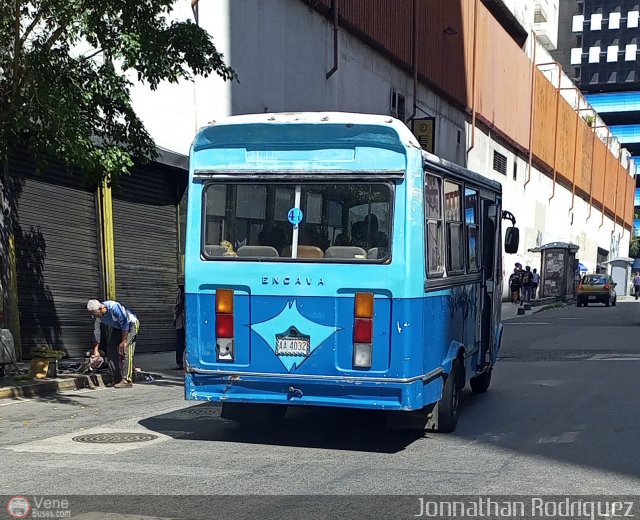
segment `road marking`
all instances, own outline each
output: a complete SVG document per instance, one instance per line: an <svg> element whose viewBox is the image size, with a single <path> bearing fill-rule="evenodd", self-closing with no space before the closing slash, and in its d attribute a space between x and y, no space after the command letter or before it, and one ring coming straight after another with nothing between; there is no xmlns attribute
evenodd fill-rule
<svg viewBox="0 0 640 520"><path fill-rule="evenodd" d="M549 325L549 322L515 322L517 323L509 322L503 322L504 325Z"/></svg>
<svg viewBox="0 0 640 520"><path fill-rule="evenodd" d="M640 361L640 354L597 354L585 359L591 361Z"/></svg>
<svg viewBox="0 0 640 520"><path fill-rule="evenodd" d="M583 320L586 318L582 317L561 317L556 319L560 320Z"/></svg>
<svg viewBox="0 0 640 520"><path fill-rule="evenodd" d="M168 517L163 517L135 515L124 515L111 513L97 512L90 512L71 517L71 520L172 520Z"/></svg>
<svg viewBox="0 0 640 520"><path fill-rule="evenodd" d="M570 432L566 432L561 435L557 436L553 436L543 437L539 438L538 443L541 444L558 444L573 443L576 439L579 432L572 431Z"/></svg>

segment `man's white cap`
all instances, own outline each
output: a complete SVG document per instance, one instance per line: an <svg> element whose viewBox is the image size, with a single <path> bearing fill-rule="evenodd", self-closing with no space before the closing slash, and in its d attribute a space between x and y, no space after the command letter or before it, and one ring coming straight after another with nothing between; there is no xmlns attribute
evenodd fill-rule
<svg viewBox="0 0 640 520"><path fill-rule="evenodd" d="M100 309L102 305L101 302L95 299L92 299L87 302L87 310L90 312L96 312Z"/></svg>

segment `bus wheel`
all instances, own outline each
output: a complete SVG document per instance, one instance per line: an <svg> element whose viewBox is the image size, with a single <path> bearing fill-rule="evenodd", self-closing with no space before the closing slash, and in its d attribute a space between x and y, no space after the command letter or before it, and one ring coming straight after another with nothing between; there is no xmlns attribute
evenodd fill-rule
<svg viewBox="0 0 640 520"><path fill-rule="evenodd" d="M463 370L460 364L459 360L455 359L452 365L451 371L444 385L442 397L438 404L438 416L437 431L443 433L448 433L454 431L458 421L462 391L464 384L464 379Z"/></svg>
<svg viewBox="0 0 640 520"><path fill-rule="evenodd" d="M470 384L471 390L475 393L482 393L486 392L490 385L491 379L492 371L490 368L481 374L470 379Z"/></svg>

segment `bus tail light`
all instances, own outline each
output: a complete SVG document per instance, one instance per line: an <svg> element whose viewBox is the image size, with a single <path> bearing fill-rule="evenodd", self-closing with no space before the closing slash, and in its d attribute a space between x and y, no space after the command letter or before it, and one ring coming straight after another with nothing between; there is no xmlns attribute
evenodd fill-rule
<svg viewBox="0 0 640 520"><path fill-rule="evenodd" d="M357 368L371 368L372 364L373 324L373 311L374 297L373 293L356 293L355 297L354 314L354 329L353 340L354 344L353 357L353 366Z"/></svg>
<svg viewBox="0 0 640 520"><path fill-rule="evenodd" d="M354 343L372 343L372 321L374 320L368 319L356 318L354 324Z"/></svg>
<svg viewBox="0 0 640 520"><path fill-rule="evenodd" d="M234 317L233 313L234 303L234 294L232 290L226 289L218 289L216 292L216 348L218 361L234 361L235 354L234 351Z"/></svg>
<svg viewBox="0 0 640 520"><path fill-rule="evenodd" d="M609 284L605 284L607 285L604 285L604 290L609 290L610 288Z"/></svg>
<svg viewBox="0 0 640 520"><path fill-rule="evenodd" d="M233 328L234 324L233 315L216 315L216 335L218 339L223 338L233 338Z"/></svg>

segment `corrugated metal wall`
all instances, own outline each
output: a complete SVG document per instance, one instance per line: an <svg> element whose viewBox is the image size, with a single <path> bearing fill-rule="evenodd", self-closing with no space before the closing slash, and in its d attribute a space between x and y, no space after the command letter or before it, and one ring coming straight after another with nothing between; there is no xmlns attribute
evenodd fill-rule
<svg viewBox="0 0 640 520"><path fill-rule="evenodd" d="M116 292L118 301L134 311L141 322L137 348L138 352L174 350L176 338L173 323L173 307L177 291L178 259L177 184L175 172L158 165L137 168L132 175L121 179L119 188L114 188L113 196Z"/></svg>
<svg viewBox="0 0 640 520"><path fill-rule="evenodd" d="M35 166L22 155L10 161L10 189L15 211L13 215L21 337L22 355L29 359L32 347L41 345L66 351L70 357L80 356L91 347L93 326L86 310L86 299L99 297L102 293L99 261L98 226L96 219L96 201L94 192L83 185L82 181L70 177L59 167L53 167L39 176L34 174Z"/></svg>
<svg viewBox="0 0 640 520"><path fill-rule="evenodd" d="M575 110L557 92L555 87L537 70L532 69L531 62L522 50L493 17L481 2L477 2L478 31L475 60L476 82L475 108L481 120L525 153L529 150L532 98L534 103L533 142L531 146L536 163L544 167L548 175L553 176L555 170L559 181L572 184L574 178L576 192L588 200L590 195L600 203L604 197L607 210L612 214L624 215L624 225L631 230L633 210L633 191L621 190L629 181L629 175L616 167L614 173L607 167L607 185L612 186L613 196L603 196L605 157L613 155L599 139L592 140L592 131L582 119L577 122L578 142L574 168L573 152L576 141ZM418 73L421 80L454 104L470 112L473 104L472 88L474 67L474 32L475 0L418 0ZM369 43L376 49L406 69L411 66L411 39L413 8L413 0L339 0L339 10L341 25ZM325 15L329 15L332 0L303 0ZM619 197L624 197L624 211L616 211L616 177ZM531 71L535 74L535 89L532 96Z"/></svg>

